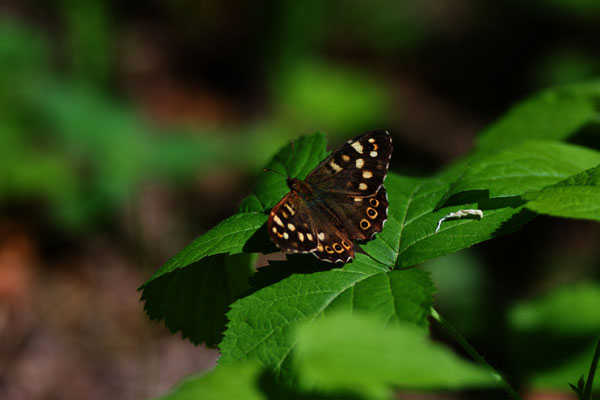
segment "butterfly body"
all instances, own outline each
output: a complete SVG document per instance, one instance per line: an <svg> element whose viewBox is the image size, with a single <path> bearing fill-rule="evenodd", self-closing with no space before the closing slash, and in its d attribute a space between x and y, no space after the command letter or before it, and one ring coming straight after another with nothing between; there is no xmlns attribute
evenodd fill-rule
<svg viewBox="0 0 600 400"><path fill-rule="evenodd" d="M353 240L368 240L382 230L387 217L387 194L383 185L392 151L391 136L385 131L369 131L349 141L322 161L305 179L286 178L290 191L271 211L267 224L269 233L273 241L284 251L312 253L318 258L330 262L349 262L355 255Z"/></svg>

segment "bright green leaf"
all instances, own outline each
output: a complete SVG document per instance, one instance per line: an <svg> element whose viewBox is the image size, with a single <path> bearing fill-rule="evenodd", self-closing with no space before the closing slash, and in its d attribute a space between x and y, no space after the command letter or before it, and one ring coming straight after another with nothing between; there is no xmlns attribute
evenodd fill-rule
<svg viewBox="0 0 600 400"><path fill-rule="evenodd" d="M486 152L496 152L529 140L565 140L587 124L597 120L600 114L599 104L600 94L600 81L592 81L581 84L559 87L546 90L535 95L518 104L497 121L484 130L479 136L477 149Z"/></svg>
<svg viewBox="0 0 600 400"><path fill-rule="evenodd" d="M442 175L438 178L420 178L403 177L390 173L386 181L389 203L388 218L383 231L372 240L361 246L371 256L386 265L401 267L409 266L423 262L429 259L451 253L497 236L513 231L533 217L511 202L501 203L484 199L479 202L449 206L436 210L436 204L448 189L450 178ZM444 222L439 232L434 233L438 222L445 215L462 208L479 208L484 210L484 216L481 220L468 218Z"/></svg>
<svg viewBox="0 0 600 400"><path fill-rule="evenodd" d="M389 391L392 386L410 389L456 389L460 388L493 386L494 380L490 374L480 367L459 358L446 348L431 341L425 336L423 331L409 324L388 325L379 319L363 313L339 312L314 322L302 324L298 329L298 335L296 343L296 361L298 366L300 382L309 387L330 390L350 388L365 394L382 394Z"/></svg>
<svg viewBox="0 0 600 400"><path fill-rule="evenodd" d="M355 260L341 268L308 274L295 274L235 302L227 315L230 321L224 338L219 347L223 355L220 362L224 364L240 360L257 359L264 365L273 368L276 372L285 374L289 363L288 357L294 346L293 331L298 323L305 321L312 321L336 309L361 310L376 314L387 320L412 322L424 327L432 299L433 285L425 273L416 270L391 272L384 266L361 254L357 254ZM306 256L293 257L297 263L309 263L314 258Z"/></svg>
<svg viewBox="0 0 600 400"><path fill-rule="evenodd" d="M171 259L150 277L143 287L153 280L168 273L191 264L211 255L222 254L234 254L242 252L247 242L266 221L268 217L262 213L255 212L236 214L228 218L206 233L195 240Z"/></svg>
<svg viewBox="0 0 600 400"><path fill-rule="evenodd" d="M230 366L219 367L214 370L204 374L187 378L176 386L171 392L163 396L156 398L156 400L190 400L194 399L211 400L258 400L267 399L267 396L260 391L259 380L261 372L261 368L255 363L244 363Z"/></svg>
<svg viewBox="0 0 600 400"><path fill-rule="evenodd" d="M453 183L450 189L444 196L439 204L444 204L453 196L466 191L485 191L489 198L500 197L519 196L528 191L537 190L556 183L563 179L599 164L600 160L600 152L583 147L555 142L527 142L486 158L476 160L467 167L463 175Z"/></svg>
<svg viewBox="0 0 600 400"><path fill-rule="evenodd" d="M527 193L524 197L529 201L526 205L527 208L538 213L561 217L586 219L590 219L600 221L600 165L568 178L552 186L547 187L536 192Z"/></svg>

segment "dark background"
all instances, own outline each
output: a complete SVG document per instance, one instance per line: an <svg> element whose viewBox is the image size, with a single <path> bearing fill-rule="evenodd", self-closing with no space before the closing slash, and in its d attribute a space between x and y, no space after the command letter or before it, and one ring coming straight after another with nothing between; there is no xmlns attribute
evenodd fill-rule
<svg viewBox="0 0 600 400"><path fill-rule="evenodd" d="M21 399L94 399L139 399L163 393L185 375L214 366L218 352L189 344L146 318L136 288L165 261L193 239L233 212L272 153L292 138L317 131L326 133L332 146L369 129L388 129L395 141L391 170L408 175L429 175L469 152L479 131L519 100L545 87L581 81L600 76L600 2L593 0L482 1L478 0L365 1L153 1L15 0L0 3L0 398ZM558 398L554 387L566 388L566 384L532 384L523 368L524 353L517 352L505 322L507 306L562 284L598 277L600 229L595 223L539 218L520 232L429 263L438 287L437 307L481 352L530 398ZM579 134L575 140L599 148L594 129ZM532 365L548 363L537 355Z"/></svg>

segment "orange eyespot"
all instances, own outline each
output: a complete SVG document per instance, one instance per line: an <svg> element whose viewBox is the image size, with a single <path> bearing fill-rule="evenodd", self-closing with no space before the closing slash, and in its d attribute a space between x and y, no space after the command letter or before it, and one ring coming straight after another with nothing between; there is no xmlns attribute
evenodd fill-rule
<svg viewBox="0 0 600 400"><path fill-rule="evenodd" d="M377 199L373 198L372 197L369 201L370 205L373 207L378 207L379 203L379 201Z"/></svg>
<svg viewBox="0 0 600 400"><path fill-rule="evenodd" d="M373 208L369 207L367 210L367 215L372 219L376 218L378 214L376 210Z"/></svg>
<svg viewBox="0 0 600 400"><path fill-rule="evenodd" d="M330 254L333 254L334 252L334 250L329 246L325 246L325 251Z"/></svg>
<svg viewBox="0 0 600 400"><path fill-rule="evenodd" d="M348 250L352 249L351 248L351 244L347 242L344 240L342 240L342 246Z"/></svg>
<svg viewBox="0 0 600 400"><path fill-rule="evenodd" d="M370 222L365 219L362 219L360 223L360 227L364 230L368 229L371 225Z"/></svg>
<svg viewBox="0 0 600 400"><path fill-rule="evenodd" d="M337 243L336 243L333 245L333 249L338 253L342 253L343 251L343 249L341 245Z"/></svg>

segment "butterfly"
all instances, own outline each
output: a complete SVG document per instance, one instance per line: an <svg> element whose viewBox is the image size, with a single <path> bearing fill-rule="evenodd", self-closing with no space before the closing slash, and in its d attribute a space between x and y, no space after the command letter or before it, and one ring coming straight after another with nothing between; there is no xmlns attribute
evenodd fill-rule
<svg viewBox="0 0 600 400"><path fill-rule="evenodd" d="M287 181L290 191L271 210L267 223L268 232L272 240L281 250L297 253L311 253L323 261L347 263L352 260L355 254L353 240L371 240L374 235L382 230L387 218L388 204L387 194L383 184L386 177L393 148L391 137L387 131L374 130L362 134L348 141L321 162L302 180L288 177Z"/></svg>

